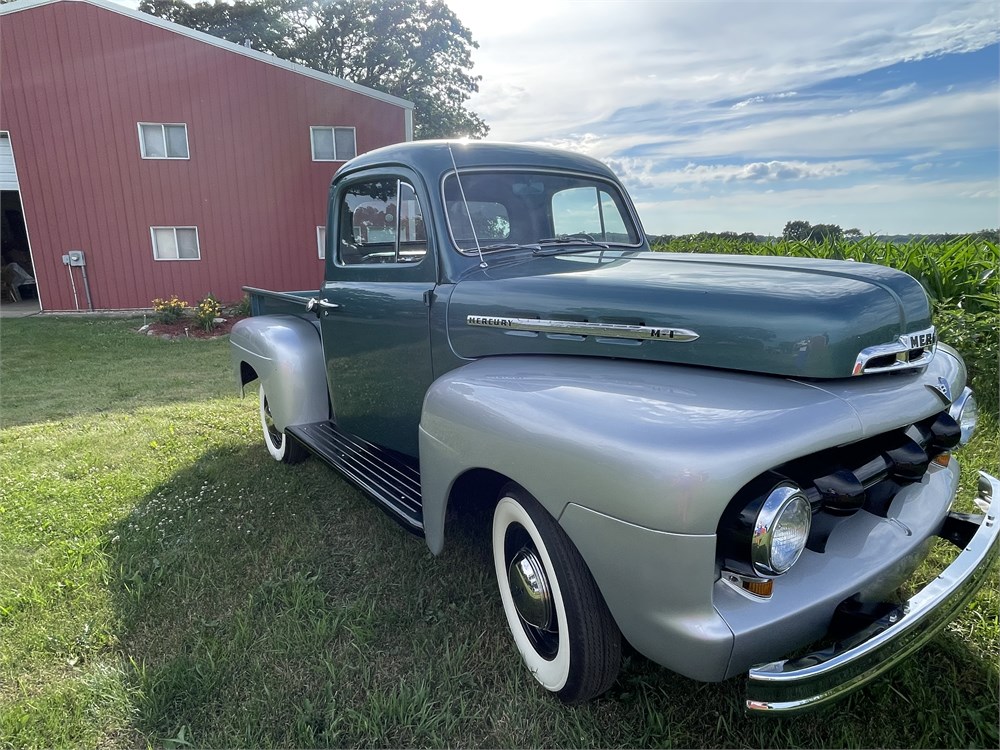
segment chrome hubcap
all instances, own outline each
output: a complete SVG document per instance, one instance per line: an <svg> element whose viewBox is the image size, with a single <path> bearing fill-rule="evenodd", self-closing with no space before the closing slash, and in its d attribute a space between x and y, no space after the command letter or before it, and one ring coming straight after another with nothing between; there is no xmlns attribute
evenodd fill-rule
<svg viewBox="0 0 1000 750"><path fill-rule="evenodd" d="M554 624L555 620L550 588L542 564L535 551L528 547L524 547L513 556L508 569L508 582L514 606L522 620L532 627L551 632L555 630Z"/></svg>

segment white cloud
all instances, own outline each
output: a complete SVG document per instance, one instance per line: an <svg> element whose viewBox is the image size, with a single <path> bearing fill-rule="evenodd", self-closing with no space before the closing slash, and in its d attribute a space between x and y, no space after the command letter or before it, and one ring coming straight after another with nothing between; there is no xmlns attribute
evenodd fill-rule
<svg viewBox="0 0 1000 750"><path fill-rule="evenodd" d="M607 160L622 180L633 189L688 189L696 187L710 189L712 185L745 183L759 185L820 180L860 173L869 173L883 168L872 160L850 160L821 162L777 161L707 165L690 162L679 168L674 168L663 162L652 159L627 157Z"/></svg>
<svg viewBox="0 0 1000 750"><path fill-rule="evenodd" d="M836 116L824 115L789 117L752 124L742 128L702 132L683 141L673 141L654 148L661 157L716 157L729 154L753 154L759 158L796 156L817 158L868 155L905 150L951 150L996 148L1000 119L996 89L991 86L988 90L948 94Z"/></svg>
<svg viewBox="0 0 1000 750"><path fill-rule="evenodd" d="M756 96L740 101L733 105L732 105L731 109L735 110L744 108L752 104L759 104L764 102L765 98L762 96Z"/></svg>
<svg viewBox="0 0 1000 750"><path fill-rule="evenodd" d="M449 4L483 46L475 53L476 72L483 75L482 90L470 103L492 125L494 138L505 140L536 139L571 131L605 118L621 106L639 106L653 102L704 102L732 99L743 101L767 92L789 92L831 78L858 75L894 63L952 52L975 50L1000 39L995 2L910 3L888 2L845 3L629 2L514 0L494 4L477 0L450 0Z"/></svg>
<svg viewBox="0 0 1000 750"><path fill-rule="evenodd" d="M882 92L876 99L877 102L893 102L907 97L917 89L917 84L914 82Z"/></svg>
<svg viewBox="0 0 1000 750"><path fill-rule="evenodd" d="M752 104L760 104L765 102L784 99L797 96L797 92L793 91L766 95L758 95L738 102L730 108L736 110L742 109Z"/></svg>

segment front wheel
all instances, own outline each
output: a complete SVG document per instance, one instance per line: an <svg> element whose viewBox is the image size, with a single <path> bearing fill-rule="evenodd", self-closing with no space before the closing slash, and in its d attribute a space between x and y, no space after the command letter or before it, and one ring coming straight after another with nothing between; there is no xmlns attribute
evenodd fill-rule
<svg viewBox="0 0 1000 750"><path fill-rule="evenodd" d="M605 692L617 677L621 660L621 635L587 566L569 538L537 500L517 484L509 484L502 490L493 518L492 543L495 568L505 615L515 643L526 665L540 684L567 704L584 702Z"/></svg>
<svg viewBox="0 0 1000 750"><path fill-rule="evenodd" d="M260 418L264 441L269 453L275 460L290 464L298 463L308 458L308 452L296 441L277 428L272 417L269 402L262 383L259 388Z"/></svg>

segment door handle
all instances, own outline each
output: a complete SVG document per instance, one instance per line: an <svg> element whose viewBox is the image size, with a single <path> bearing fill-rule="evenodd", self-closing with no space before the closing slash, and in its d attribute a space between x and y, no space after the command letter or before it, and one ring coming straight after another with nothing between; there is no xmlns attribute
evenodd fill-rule
<svg viewBox="0 0 1000 750"><path fill-rule="evenodd" d="M323 299L311 298L306 302L306 311L315 312L319 315L320 310L327 310L338 309L340 305Z"/></svg>

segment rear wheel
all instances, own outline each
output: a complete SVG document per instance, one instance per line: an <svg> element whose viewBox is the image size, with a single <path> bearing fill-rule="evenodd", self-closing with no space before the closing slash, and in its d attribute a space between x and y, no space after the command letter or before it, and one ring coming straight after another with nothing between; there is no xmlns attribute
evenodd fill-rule
<svg viewBox="0 0 1000 750"><path fill-rule="evenodd" d="M576 548L551 516L526 490L510 483L502 491L494 513L492 539L495 568L505 615L516 645L526 665L539 683L566 703L579 703L595 697L610 688L618 674L621 660L621 635L590 572Z"/></svg>
<svg viewBox="0 0 1000 750"><path fill-rule="evenodd" d="M270 405L262 383L259 387L260 418L264 441L269 453L275 460L290 464L298 463L308 458L308 452L296 441L277 428L271 414Z"/></svg>

